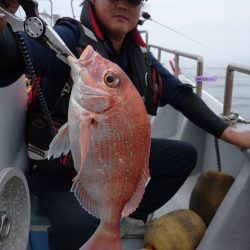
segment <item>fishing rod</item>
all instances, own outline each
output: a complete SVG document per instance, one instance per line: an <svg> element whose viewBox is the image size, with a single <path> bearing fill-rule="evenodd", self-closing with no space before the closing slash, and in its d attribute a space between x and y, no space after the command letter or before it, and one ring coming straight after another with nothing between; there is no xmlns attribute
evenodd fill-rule
<svg viewBox="0 0 250 250"><path fill-rule="evenodd" d="M208 46L204 44L184 34L170 27L155 20L151 18L151 15L147 12L142 12L142 16L145 20L140 20L140 23L141 25L147 20L149 20L158 24L165 28L170 30L190 40L202 46L206 47Z"/></svg>

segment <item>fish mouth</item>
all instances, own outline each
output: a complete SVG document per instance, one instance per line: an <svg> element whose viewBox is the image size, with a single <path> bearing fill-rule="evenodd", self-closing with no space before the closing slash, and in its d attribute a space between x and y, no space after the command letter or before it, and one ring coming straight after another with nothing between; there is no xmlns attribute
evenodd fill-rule
<svg viewBox="0 0 250 250"><path fill-rule="evenodd" d="M80 58L82 61L86 62L90 61L94 53L94 50L92 46L88 45L84 50L81 55Z"/></svg>
<svg viewBox="0 0 250 250"><path fill-rule="evenodd" d="M90 65L93 60L93 55L95 51L94 50L92 46L90 45L88 45L83 51L79 59L75 58L71 56L68 57L69 63L75 64L81 66L79 67L85 68L89 65ZM72 65L71 66L72 68Z"/></svg>
<svg viewBox="0 0 250 250"><path fill-rule="evenodd" d="M82 93L82 96L87 96L85 97L89 96L96 97L101 97L108 96L108 93L106 91L98 89L91 87L89 87L85 85L84 84L80 90L80 93Z"/></svg>
<svg viewBox="0 0 250 250"><path fill-rule="evenodd" d="M91 112L97 113L101 113L105 112L110 109L111 109L111 103L110 96L102 94L103 93L98 93L94 92L96 93L85 93L82 95L80 101L79 99L80 106L84 107L87 110Z"/></svg>
<svg viewBox="0 0 250 250"><path fill-rule="evenodd" d="M86 97L104 97L105 95L101 93L100 94L98 93L86 93L81 96Z"/></svg>

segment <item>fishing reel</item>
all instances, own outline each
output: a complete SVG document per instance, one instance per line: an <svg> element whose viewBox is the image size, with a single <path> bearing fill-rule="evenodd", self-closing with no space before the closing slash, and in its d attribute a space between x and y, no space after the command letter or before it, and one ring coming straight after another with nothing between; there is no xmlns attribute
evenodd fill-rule
<svg viewBox="0 0 250 250"><path fill-rule="evenodd" d="M151 15L147 12L142 12L142 13L141 17L145 19L144 20L140 19L139 18L138 25L143 25L146 20L151 20Z"/></svg>
<svg viewBox="0 0 250 250"><path fill-rule="evenodd" d="M16 168L3 168L0 172L0 250L9 250L13 249L18 250L25 250L27 249L29 233L30 221L30 202L29 191L25 176L20 169Z"/></svg>

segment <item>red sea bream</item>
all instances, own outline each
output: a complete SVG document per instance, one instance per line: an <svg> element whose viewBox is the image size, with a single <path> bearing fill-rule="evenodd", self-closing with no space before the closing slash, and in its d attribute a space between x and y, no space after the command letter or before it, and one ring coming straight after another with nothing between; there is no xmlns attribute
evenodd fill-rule
<svg viewBox="0 0 250 250"><path fill-rule="evenodd" d="M68 122L59 131L50 146L49 157L59 157L62 153L66 154L71 150L75 168L78 174L73 181L72 191L84 209L101 220L100 226L86 244L82 245L81 250L121 250L121 244L119 226L121 218L128 215L136 209L142 198L149 175L148 167L151 136L151 126L142 98L126 74L115 64L104 58L88 46L83 52L79 59L70 57L71 73L74 83L70 99L68 115Z"/></svg>

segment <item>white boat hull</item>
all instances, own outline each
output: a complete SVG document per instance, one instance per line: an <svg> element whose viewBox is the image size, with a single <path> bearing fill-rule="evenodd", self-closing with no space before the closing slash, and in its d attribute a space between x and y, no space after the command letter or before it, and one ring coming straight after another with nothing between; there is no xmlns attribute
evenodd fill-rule
<svg viewBox="0 0 250 250"><path fill-rule="evenodd" d="M250 227L249 223L250 219L250 154L249 150L243 151L236 147L221 141L219 141L221 156L222 171L235 177L235 181L215 215L197 249L202 250L250 250ZM157 117L152 119L153 133L153 137L170 138L182 140L192 143L196 148L198 152L198 160L197 165L193 172L183 186L171 200L164 206L155 212L155 218L171 211L188 207L190 195L195 182L199 174L208 169L216 169L217 165L213 137L200 129L169 106L160 109ZM0 115L1 119L0 126L0 170L6 167L17 167L24 171L27 165L26 147L24 141L24 129L26 102L26 96L25 85L22 78L14 85L0 90ZM124 239L122 242L123 250L136 250L144 248L143 239ZM222 113L222 104L204 92L202 97L214 112L218 113ZM241 130L250 129L250 125L246 125L238 124L234 129Z"/></svg>

